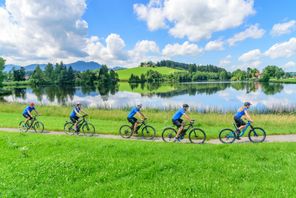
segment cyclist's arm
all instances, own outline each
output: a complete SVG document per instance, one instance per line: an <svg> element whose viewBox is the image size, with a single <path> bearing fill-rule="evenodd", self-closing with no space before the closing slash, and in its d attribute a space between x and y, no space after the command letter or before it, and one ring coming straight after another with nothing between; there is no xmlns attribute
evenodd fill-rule
<svg viewBox="0 0 296 198"><path fill-rule="evenodd" d="M250 122L254 122L253 121L250 116L248 112L246 110L245 112L245 116Z"/></svg>
<svg viewBox="0 0 296 198"><path fill-rule="evenodd" d="M139 113L143 120L144 119L146 118L142 112L141 114L140 110L138 113L137 111L138 115Z"/></svg>
<svg viewBox="0 0 296 198"><path fill-rule="evenodd" d="M75 109L74 110L75 112L78 117L79 117L83 116ZM81 109L81 111L82 111L82 110Z"/></svg>
<svg viewBox="0 0 296 198"><path fill-rule="evenodd" d="M85 112L86 111L81 110L79 111L81 112L86 115L88 114Z"/></svg>
<svg viewBox="0 0 296 198"><path fill-rule="evenodd" d="M35 109L33 110L35 111L37 115L39 115L38 111Z"/></svg>
<svg viewBox="0 0 296 198"><path fill-rule="evenodd" d="M192 121L190 117L188 116L190 115L188 115L184 113L185 114L183 114L186 119L191 122Z"/></svg>

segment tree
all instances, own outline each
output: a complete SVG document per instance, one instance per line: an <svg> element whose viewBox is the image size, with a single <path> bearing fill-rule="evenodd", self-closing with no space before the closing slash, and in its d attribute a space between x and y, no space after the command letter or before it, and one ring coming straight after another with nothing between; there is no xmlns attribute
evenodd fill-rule
<svg viewBox="0 0 296 198"><path fill-rule="evenodd" d="M31 76L31 80L33 84L37 85L41 85L46 83L46 81L45 76L39 65L37 65L32 75Z"/></svg>
<svg viewBox="0 0 296 198"><path fill-rule="evenodd" d="M45 72L46 80L49 82L55 82L55 75L53 65L50 63L48 63L45 68L44 74Z"/></svg>
<svg viewBox="0 0 296 198"><path fill-rule="evenodd" d="M5 60L4 59L0 57L0 87L4 86L3 85L4 75L3 71L5 67Z"/></svg>
<svg viewBox="0 0 296 198"><path fill-rule="evenodd" d="M12 80L15 81L24 81L25 79L25 74L26 76L25 69L26 68L22 67L21 68L17 70L14 68L13 67L12 74Z"/></svg>
<svg viewBox="0 0 296 198"><path fill-rule="evenodd" d="M237 81L245 80L247 76L247 72L245 71L243 71L239 69L235 70L232 74L232 80L239 80Z"/></svg>

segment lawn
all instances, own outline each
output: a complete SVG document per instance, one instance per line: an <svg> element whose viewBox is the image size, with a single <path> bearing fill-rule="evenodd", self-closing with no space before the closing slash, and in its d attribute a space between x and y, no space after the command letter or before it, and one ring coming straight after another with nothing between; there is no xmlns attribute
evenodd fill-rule
<svg viewBox="0 0 296 198"><path fill-rule="evenodd" d="M117 71L118 75L119 75L119 79L122 81L128 81L128 80L132 74L140 76L142 74L146 74L147 71L151 70L156 71L162 74L162 75L166 75L177 72L183 71L185 70L181 70L167 67L137 67L133 68L127 69Z"/></svg>
<svg viewBox="0 0 296 198"><path fill-rule="evenodd" d="M10 133L0 132L0 197L294 197L296 192L295 183L296 144L292 143L240 144L230 145L210 145L168 144L152 142L141 142L67 136Z"/></svg>
<svg viewBox="0 0 296 198"><path fill-rule="evenodd" d="M118 130L120 126L127 123L126 117L129 112L129 109L124 110L109 110L88 108L90 109L86 109L90 116L90 121L95 125L97 133L114 134L118 134ZM254 125L262 127L265 129L268 135L273 134L289 134L296 133L295 126L296 120L296 116L293 114L251 114L255 121ZM232 124L233 122L233 115L228 113L229 114L209 113L205 114L193 112L189 112L190 116L197 121L196 126L205 130L208 138L217 138L219 131L223 128L233 128ZM38 111L42 116L38 119L45 124L45 129L48 130L63 131L64 122L69 119L68 117L72 109L71 107L63 106L37 106ZM25 107L23 104L11 103L0 103L0 107L1 111L0 116L0 128L16 128L19 122L24 119L22 116L22 112ZM143 109L143 113L148 117L148 123L155 127L157 132L157 135L160 136L163 129L168 126L172 126L171 118L175 111L164 111L147 109Z"/></svg>
<svg viewBox="0 0 296 198"><path fill-rule="evenodd" d="M270 79L270 82L285 83L291 83L295 84L296 82L296 78L288 78L284 79Z"/></svg>

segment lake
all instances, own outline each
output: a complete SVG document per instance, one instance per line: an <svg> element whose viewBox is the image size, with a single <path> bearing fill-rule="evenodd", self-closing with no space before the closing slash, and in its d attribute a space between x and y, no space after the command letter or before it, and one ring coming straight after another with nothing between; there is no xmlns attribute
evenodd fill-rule
<svg viewBox="0 0 296 198"><path fill-rule="evenodd" d="M13 102L28 103L32 101L37 104L56 105L71 105L79 101L87 107L104 108L126 108L137 104L142 103L145 108L168 109L174 109L180 107L183 103L187 103L191 106L191 110L196 110L202 112L206 112L210 111L221 112L235 111L245 101L250 101L254 104L252 108L261 112L268 111L273 111L277 112L286 111L291 111L296 109L296 84L288 84L248 82L209 82L205 83L164 84L137 84L119 83L118 85L110 87L53 87L55 86L41 87L11 88L13 94L3 97L2 101Z"/></svg>

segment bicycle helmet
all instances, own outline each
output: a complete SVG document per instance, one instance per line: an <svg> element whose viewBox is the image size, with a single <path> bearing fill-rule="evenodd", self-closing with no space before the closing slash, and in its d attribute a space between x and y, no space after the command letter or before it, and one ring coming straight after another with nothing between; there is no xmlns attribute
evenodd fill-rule
<svg viewBox="0 0 296 198"><path fill-rule="evenodd" d="M31 101L30 106L34 106L35 104L36 103L32 102Z"/></svg>
<svg viewBox="0 0 296 198"><path fill-rule="evenodd" d="M76 106L81 105L81 104L82 103L78 102L77 101Z"/></svg>
<svg viewBox="0 0 296 198"><path fill-rule="evenodd" d="M253 105L249 102L246 102L245 101L244 106L250 106Z"/></svg>
<svg viewBox="0 0 296 198"><path fill-rule="evenodd" d="M187 104L183 104L183 108L188 108L190 106Z"/></svg>
<svg viewBox="0 0 296 198"><path fill-rule="evenodd" d="M137 106L138 108L142 108L142 104L138 104Z"/></svg>

